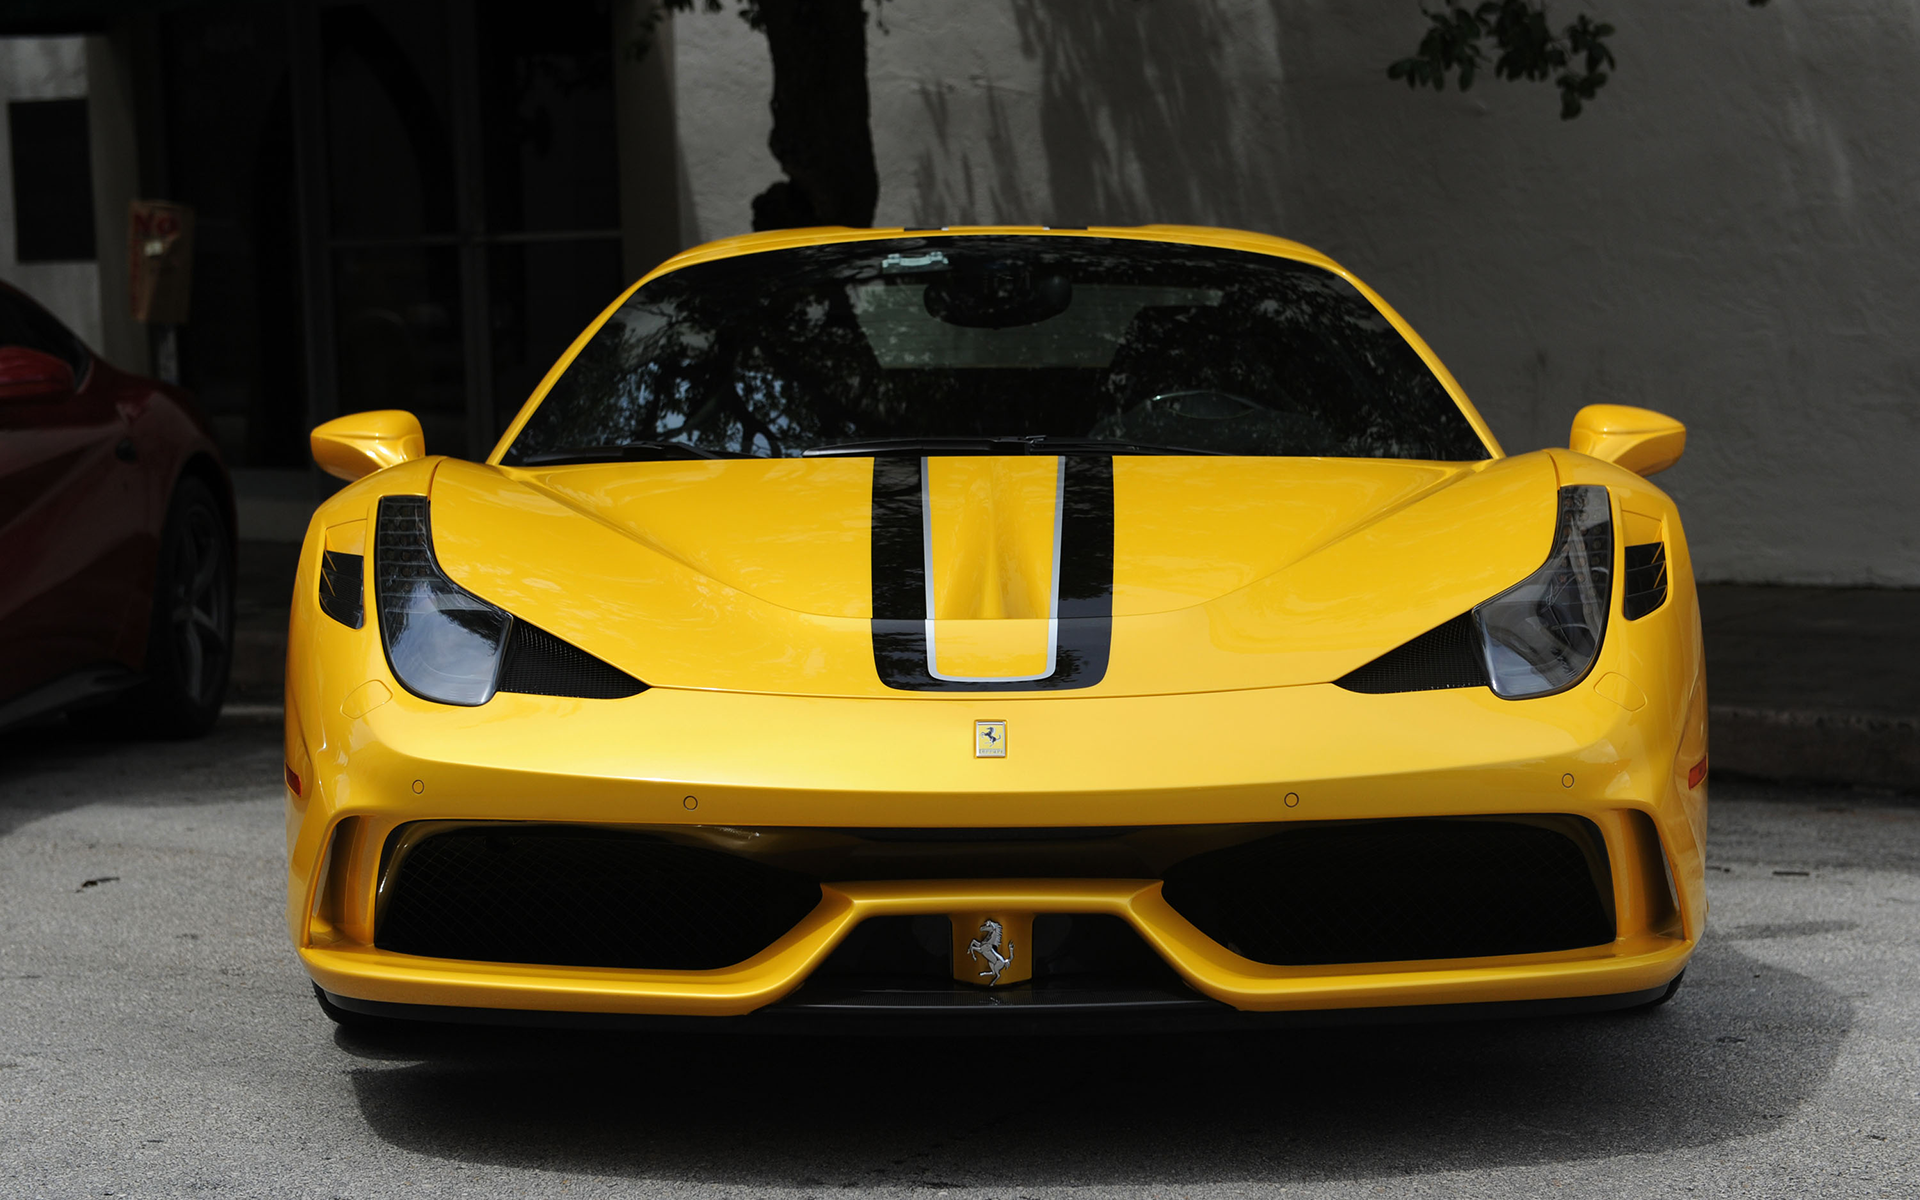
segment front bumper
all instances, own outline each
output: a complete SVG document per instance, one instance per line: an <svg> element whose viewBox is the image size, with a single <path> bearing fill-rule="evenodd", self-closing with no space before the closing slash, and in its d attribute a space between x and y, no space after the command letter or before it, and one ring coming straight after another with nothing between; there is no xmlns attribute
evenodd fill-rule
<svg viewBox="0 0 1920 1200"><path fill-rule="evenodd" d="M1119 917L1200 997L1245 1012L1293 1012L1652 996L1684 969L1705 919L1701 855L1705 790L1686 786L1682 746L1697 715L1646 702L1630 711L1593 684L1518 705L1475 690L1366 697L1328 685L1240 692L1108 699L1014 698L842 700L657 689L621 702L502 695L481 709L452 710L398 694L388 703L308 714L289 703L289 762L309 767L312 784L290 799L289 929L318 986L348 1002L558 1013L742 1016L790 998L860 922L874 917L998 910ZM534 821L624 827L675 824L738 828L1014 828L1385 819L1546 812L1585 817L1601 830L1611 866L1616 939L1601 946L1502 957L1300 967L1258 964L1209 939L1164 901L1158 879L901 879L828 881L816 909L765 950L733 966L699 972L565 967L441 959L394 953L374 946L382 866L395 830L413 821ZM970 757L975 719L1007 720L1009 755L1002 760Z"/></svg>
<svg viewBox="0 0 1920 1200"><path fill-rule="evenodd" d="M1479 960L1302 967L1267 966L1249 961L1209 940L1163 901L1158 882L1111 880L1047 881L905 881L826 885L821 905L779 942L737 966L710 971L650 971L465 962L397 954L362 944L312 944L302 949L302 958L316 982L329 993L368 1000L461 1007L727 1016L747 1014L781 999L807 979L857 923L869 917L1009 909L1037 913L1109 914L1123 918L1199 994L1244 1011L1288 1011L1527 1000L1637 993L1662 987L1684 968L1693 946L1688 939L1641 929L1601 947Z"/></svg>

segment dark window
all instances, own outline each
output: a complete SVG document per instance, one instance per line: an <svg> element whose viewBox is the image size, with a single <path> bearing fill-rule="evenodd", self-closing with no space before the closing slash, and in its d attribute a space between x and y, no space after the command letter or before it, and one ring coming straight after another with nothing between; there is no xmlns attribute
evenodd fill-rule
<svg viewBox="0 0 1920 1200"><path fill-rule="evenodd" d="M206 411L223 452L237 466L307 468L308 458L303 283L295 186L294 121L287 72L289 18L286 5L223 3L169 5L159 14L167 194L195 209L196 235L191 321L177 329L181 378Z"/></svg>
<svg viewBox="0 0 1920 1200"><path fill-rule="evenodd" d="M96 253L87 100L73 99L10 102L8 108L13 194L17 238L16 257L20 263L94 260Z"/></svg>
<svg viewBox="0 0 1920 1200"><path fill-rule="evenodd" d="M1232 454L1470 460L1488 456L1464 414L1406 340L1362 293L1329 270L1274 256L1182 244L1114 239L975 235L866 241L762 252L685 267L648 284L613 315L561 377L515 441L506 462L634 443L675 442L709 453L786 456L849 441L1055 437Z"/></svg>
<svg viewBox="0 0 1920 1200"><path fill-rule="evenodd" d="M81 342L56 319L33 303L6 289L0 287L0 346L18 346L46 353L64 360L72 367L76 385L84 381L90 361L90 353Z"/></svg>

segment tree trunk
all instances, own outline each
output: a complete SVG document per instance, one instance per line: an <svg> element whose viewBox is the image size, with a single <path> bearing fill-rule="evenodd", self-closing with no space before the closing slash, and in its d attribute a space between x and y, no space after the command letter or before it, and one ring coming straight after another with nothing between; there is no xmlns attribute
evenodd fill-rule
<svg viewBox="0 0 1920 1200"><path fill-rule="evenodd" d="M879 192L869 122L864 0L758 0L758 14L768 41L773 68L772 129L768 146L787 175L752 200L753 228L758 231L819 225L870 226Z"/></svg>

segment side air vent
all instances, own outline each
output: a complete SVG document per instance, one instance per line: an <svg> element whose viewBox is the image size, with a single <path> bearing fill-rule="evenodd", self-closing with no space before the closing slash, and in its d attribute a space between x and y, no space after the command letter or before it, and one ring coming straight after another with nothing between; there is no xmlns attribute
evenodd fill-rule
<svg viewBox="0 0 1920 1200"><path fill-rule="evenodd" d="M615 667L557 637L520 619L514 621L496 688L500 692L598 699L624 698L646 690L647 685Z"/></svg>
<svg viewBox="0 0 1920 1200"><path fill-rule="evenodd" d="M328 616L353 629L360 629L364 622L364 556L324 550L319 585L319 606Z"/></svg>
<svg viewBox="0 0 1920 1200"><path fill-rule="evenodd" d="M375 945L397 953L465 960L553 965L673 970L711 970L743 961L777 940L821 902L821 887L801 874L705 848L676 844L647 834L558 825L461 827L428 835L401 853L404 836L388 845L394 861L384 870Z"/></svg>
<svg viewBox="0 0 1920 1200"><path fill-rule="evenodd" d="M1335 681L1338 686L1360 693L1377 694L1489 686L1489 681L1472 612L1465 613L1392 650Z"/></svg>
<svg viewBox="0 0 1920 1200"><path fill-rule="evenodd" d="M1598 828L1582 818L1540 814L1503 819L1405 819L1304 823L1270 837L1185 859L1166 872L1163 898L1210 938L1257 963L1309 965L1514 955L1605 944L1615 938L1609 859Z"/></svg>
<svg viewBox="0 0 1920 1200"><path fill-rule="evenodd" d="M1625 574L1625 589L1623 597L1623 616L1629 620L1637 619L1658 609L1665 601L1667 594L1667 575L1664 542L1654 542L1638 545L1629 545L1624 548Z"/></svg>

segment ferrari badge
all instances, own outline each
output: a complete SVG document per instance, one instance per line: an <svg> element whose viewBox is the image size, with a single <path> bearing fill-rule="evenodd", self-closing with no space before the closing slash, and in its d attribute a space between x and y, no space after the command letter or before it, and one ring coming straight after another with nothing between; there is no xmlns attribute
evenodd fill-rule
<svg viewBox="0 0 1920 1200"><path fill-rule="evenodd" d="M988 911L973 910L949 913L952 976L955 982L999 989L1033 979L1034 913L995 908Z"/></svg>
<svg viewBox="0 0 1920 1200"><path fill-rule="evenodd" d="M980 720L975 722L975 756L983 758L990 757L1005 757L1007 753L1006 747L1007 723L1003 720Z"/></svg>
<svg viewBox="0 0 1920 1200"><path fill-rule="evenodd" d="M969 942L968 956L986 967L979 972L979 976L987 979L989 986L998 983L1002 974L1013 962L1015 947L1011 939L1003 939L1004 931L1001 923L992 919L985 919L981 925L978 937Z"/></svg>

